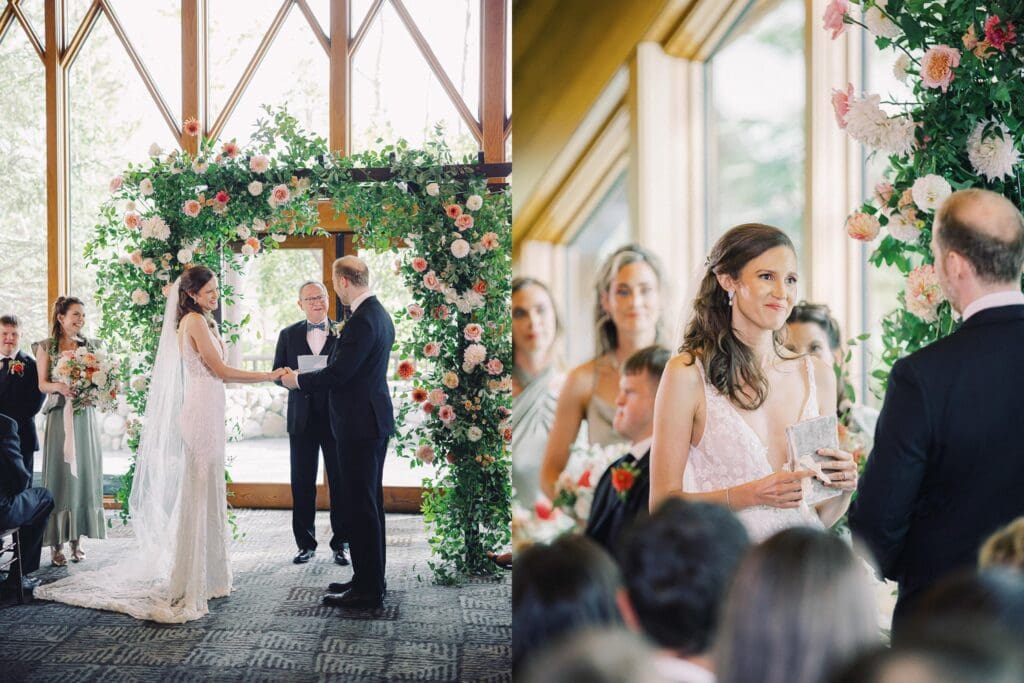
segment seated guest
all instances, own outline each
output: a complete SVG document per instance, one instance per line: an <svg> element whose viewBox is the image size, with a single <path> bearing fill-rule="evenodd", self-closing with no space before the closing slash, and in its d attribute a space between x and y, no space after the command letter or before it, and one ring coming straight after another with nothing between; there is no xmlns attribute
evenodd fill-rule
<svg viewBox="0 0 1024 683"><path fill-rule="evenodd" d="M894 640L898 642L904 633L932 623L949 623L958 622L992 630L1000 630L1024 645L1024 579L1019 572L1005 568L985 570L978 573L968 570L947 577L935 585L914 606L905 625L900 621L895 625Z"/></svg>
<svg viewBox="0 0 1024 683"><path fill-rule="evenodd" d="M512 663L514 671L547 646L586 627L623 624L617 601L617 594L622 586L621 576L615 563L600 546L582 536L566 535L549 545L538 544L529 547L515 559L512 577L512 627Z"/></svg>
<svg viewBox="0 0 1024 683"><path fill-rule="evenodd" d="M16 421L22 456L24 466L31 475L34 469L34 453L40 446L34 422L34 418L41 408L45 399L44 394L39 391L37 366L34 357L19 350L20 336L20 320L15 316L10 314L0 315L0 414L7 415Z"/></svg>
<svg viewBox="0 0 1024 683"><path fill-rule="evenodd" d="M654 403L661 376L671 354L668 350L658 346L650 346L636 352L627 359L623 367L613 426L616 432L630 440L630 451L612 463L604 473L596 486L585 533L614 554L620 534L638 515L647 515L649 494L649 464L651 443L653 438L653 415Z"/></svg>
<svg viewBox="0 0 1024 683"><path fill-rule="evenodd" d="M624 629L590 629L571 637L555 648L547 649L535 662L529 662L525 673L515 679L524 683L574 683L584 681L588 683L671 683L671 680L658 673L653 648L636 634Z"/></svg>
<svg viewBox="0 0 1024 683"><path fill-rule="evenodd" d="M715 666L718 683L823 683L832 670L879 641L878 612L865 568L841 539L826 532L806 527L794 527L778 533L751 550L741 562L727 596L715 649Z"/></svg>
<svg viewBox="0 0 1024 683"><path fill-rule="evenodd" d="M52 495L44 488L31 488L31 473L25 468L15 420L5 415L0 415L0 529L20 528L19 538L24 588L31 591L38 585L38 581L27 576L39 568L43 534L48 517L54 506ZM10 571L2 586L3 593L8 593L18 589L14 573Z"/></svg>
<svg viewBox="0 0 1024 683"><path fill-rule="evenodd" d="M672 681L683 683L714 683L711 649L716 633L721 605L734 573L750 544L745 528L735 515L722 506L670 497L649 518L642 519L624 536L619 557L628 593L628 604L622 611L627 622L636 624L661 649L656 660L658 671Z"/></svg>
<svg viewBox="0 0 1024 683"><path fill-rule="evenodd" d="M979 553L979 567L983 569L995 566L1004 566L1024 571L1024 517L1020 517L991 535L984 543Z"/></svg>

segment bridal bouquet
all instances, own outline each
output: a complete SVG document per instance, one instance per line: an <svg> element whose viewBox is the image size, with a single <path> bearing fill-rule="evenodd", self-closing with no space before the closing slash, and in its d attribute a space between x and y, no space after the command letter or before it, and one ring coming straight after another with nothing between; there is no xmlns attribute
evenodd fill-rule
<svg viewBox="0 0 1024 683"><path fill-rule="evenodd" d="M120 382L116 379L120 365L117 360L107 357L102 351L90 350L86 347L80 347L76 350L70 350L62 352L56 366L55 371L58 381L68 384L76 393L72 401L75 414L88 407L95 407L107 412L116 408L117 395L120 390Z"/></svg>

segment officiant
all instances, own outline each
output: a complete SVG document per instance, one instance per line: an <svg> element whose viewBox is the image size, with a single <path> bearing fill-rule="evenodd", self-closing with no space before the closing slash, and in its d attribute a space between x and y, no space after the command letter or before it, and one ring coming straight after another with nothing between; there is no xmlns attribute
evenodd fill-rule
<svg viewBox="0 0 1024 683"><path fill-rule="evenodd" d="M328 393L297 390L288 392L287 428L289 435L291 488L293 500L292 527L298 551L294 558L296 564L306 563L314 556L317 545L315 525L316 499L319 453L323 454L331 500L330 511L332 534L330 545L337 565L349 565L345 550L348 534L340 500L340 467L328 412ZM274 368L288 367L301 371L323 368L337 338L339 323L328 318L329 302L327 289L320 281L309 280L300 285L298 305L306 318L280 331L275 353Z"/></svg>

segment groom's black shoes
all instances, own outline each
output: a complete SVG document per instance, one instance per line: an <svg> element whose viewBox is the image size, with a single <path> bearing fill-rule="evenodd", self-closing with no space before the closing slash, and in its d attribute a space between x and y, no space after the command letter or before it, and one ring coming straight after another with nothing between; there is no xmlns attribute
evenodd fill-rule
<svg viewBox="0 0 1024 683"><path fill-rule="evenodd" d="M301 549L294 558L293 562L296 564L303 564L309 562L315 555L315 551L311 549Z"/></svg>
<svg viewBox="0 0 1024 683"><path fill-rule="evenodd" d="M328 590L329 593L338 594L343 593L352 588L352 580L344 582L329 583ZM383 595L386 596L387 592L386 583L385 583Z"/></svg>
<svg viewBox="0 0 1024 683"><path fill-rule="evenodd" d="M383 596L361 591L355 589L351 589L342 594L328 594L324 596L322 600L325 605L345 608L362 609L378 609L383 607Z"/></svg>
<svg viewBox="0 0 1024 683"><path fill-rule="evenodd" d="M344 566L349 566L349 561L346 556L344 546L343 546L334 552L334 562L339 565Z"/></svg>

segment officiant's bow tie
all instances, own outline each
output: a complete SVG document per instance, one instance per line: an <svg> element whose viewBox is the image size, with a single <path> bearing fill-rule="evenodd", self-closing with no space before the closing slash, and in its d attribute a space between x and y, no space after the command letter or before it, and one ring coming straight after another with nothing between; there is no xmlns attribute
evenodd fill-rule
<svg viewBox="0 0 1024 683"><path fill-rule="evenodd" d="M307 331L314 330L312 329L317 329L322 331L326 331L326 321L321 321L323 322L315 324L307 322Z"/></svg>

